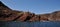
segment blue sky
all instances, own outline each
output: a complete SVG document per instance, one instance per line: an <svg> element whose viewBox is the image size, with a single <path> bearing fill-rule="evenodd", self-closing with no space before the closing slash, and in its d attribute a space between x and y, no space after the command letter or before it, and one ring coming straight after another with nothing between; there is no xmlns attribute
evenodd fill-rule
<svg viewBox="0 0 60 27"><path fill-rule="evenodd" d="M6 5L12 9L14 10L25 11L29 11L33 13L40 14L49 13L55 11L59 10L58 11L60 10L60 0L0 0L1 1Z"/></svg>

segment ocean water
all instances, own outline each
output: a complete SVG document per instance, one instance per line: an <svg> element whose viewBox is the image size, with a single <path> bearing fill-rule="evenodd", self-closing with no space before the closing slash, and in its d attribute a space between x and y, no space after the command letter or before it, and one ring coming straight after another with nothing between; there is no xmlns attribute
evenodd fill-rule
<svg viewBox="0 0 60 27"><path fill-rule="evenodd" d="M13 22L0 22L0 27L60 27L60 22L15 22L11 21Z"/></svg>

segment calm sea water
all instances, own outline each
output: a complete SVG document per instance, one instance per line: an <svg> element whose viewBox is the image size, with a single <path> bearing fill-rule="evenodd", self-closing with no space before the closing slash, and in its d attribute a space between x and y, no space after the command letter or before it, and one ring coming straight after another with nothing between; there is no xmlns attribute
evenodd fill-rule
<svg viewBox="0 0 60 27"><path fill-rule="evenodd" d="M60 22L0 22L0 27L60 27Z"/></svg>

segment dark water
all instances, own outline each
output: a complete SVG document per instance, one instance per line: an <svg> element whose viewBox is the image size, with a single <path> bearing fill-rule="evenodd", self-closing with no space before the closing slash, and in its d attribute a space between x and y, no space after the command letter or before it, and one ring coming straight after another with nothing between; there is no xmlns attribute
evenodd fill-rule
<svg viewBox="0 0 60 27"><path fill-rule="evenodd" d="M0 22L0 27L60 27L60 22Z"/></svg>

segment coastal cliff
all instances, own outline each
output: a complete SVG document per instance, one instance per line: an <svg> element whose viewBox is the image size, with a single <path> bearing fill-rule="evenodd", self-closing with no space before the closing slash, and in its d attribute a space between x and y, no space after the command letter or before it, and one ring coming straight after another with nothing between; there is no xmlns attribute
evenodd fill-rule
<svg viewBox="0 0 60 27"><path fill-rule="evenodd" d="M13 10L8 7L5 5L0 1L0 21L60 21L60 11L56 11L48 14L40 14L38 15L34 13L21 11Z"/></svg>

